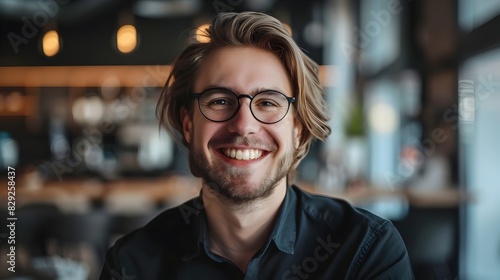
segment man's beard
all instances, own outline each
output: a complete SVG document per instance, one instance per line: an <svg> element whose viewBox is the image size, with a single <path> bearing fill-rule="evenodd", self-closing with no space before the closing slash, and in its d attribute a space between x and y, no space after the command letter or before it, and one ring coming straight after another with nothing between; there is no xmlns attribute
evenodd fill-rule
<svg viewBox="0 0 500 280"><path fill-rule="evenodd" d="M255 201L269 197L282 179L287 175L291 167L293 160L293 151L288 151L279 158L278 162L268 173L264 175L260 182L253 183L249 182L253 173L244 167L232 166L228 163L220 160L211 164L202 150L190 147L189 160L191 170L194 175L203 179L205 184L222 200L239 205L245 205ZM233 143L240 142L252 143L250 139L239 137L231 141Z"/></svg>

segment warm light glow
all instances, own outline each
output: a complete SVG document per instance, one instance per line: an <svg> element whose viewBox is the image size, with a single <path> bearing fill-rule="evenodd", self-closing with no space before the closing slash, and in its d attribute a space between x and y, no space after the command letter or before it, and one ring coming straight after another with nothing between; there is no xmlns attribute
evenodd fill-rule
<svg viewBox="0 0 500 280"><path fill-rule="evenodd" d="M171 65L121 65L109 66L30 66L0 67L0 87L95 87L99 88L103 86L103 81L110 76L116 76L119 80L119 87L157 87L162 88L165 82L161 77L167 77L171 70ZM325 87L331 87L336 85L338 74L337 68L333 65L319 65L320 80L320 84Z"/></svg>
<svg viewBox="0 0 500 280"><path fill-rule="evenodd" d="M196 31L196 40L201 43L208 43L210 42L210 38L207 36L206 31L210 26L209 24L204 24L200 26L199 26Z"/></svg>
<svg viewBox="0 0 500 280"><path fill-rule="evenodd" d="M135 27L131 25L125 25L121 27L120 27L118 31L117 32L117 47L120 52L125 53L129 53L133 51L136 47L137 45L137 35Z"/></svg>
<svg viewBox="0 0 500 280"><path fill-rule="evenodd" d="M0 94L0 112L4 110L6 101L5 102L5 98L4 95Z"/></svg>
<svg viewBox="0 0 500 280"><path fill-rule="evenodd" d="M11 92L7 97L6 104L7 102L7 110L13 112L17 112L21 110L23 106L23 97L20 92L14 91L15 92Z"/></svg>
<svg viewBox="0 0 500 280"><path fill-rule="evenodd" d="M119 77L115 76L109 76L105 78L106 79L102 82L101 89L101 94L105 100L113 100L119 95L121 88L121 83Z"/></svg>
<svg viewBox="0 0 500 280"><path fill-rule="evenodd" d="M53 56L59 52L60 47L59 36L56 30L51 30L44 34L42 41L42 48L45 55L49 57Z"/></svg>
<svg viewBox="0 0 500 280"><path fill-rule="evenodd" d="M394 132L399 125L399 117L395 109L390 105L386 103L380 102L375 103L377 104L373 104L369 110L368 116L369 118L369 122L373 129L379 133L386 134Z"/></svg>

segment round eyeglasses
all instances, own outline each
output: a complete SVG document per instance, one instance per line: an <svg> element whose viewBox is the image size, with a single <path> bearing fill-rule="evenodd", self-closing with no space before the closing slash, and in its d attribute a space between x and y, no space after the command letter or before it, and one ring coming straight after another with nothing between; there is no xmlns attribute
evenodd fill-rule
<svg viewBox="0 0 500 280"><path fill-rule="evenodd" d="M266 90L259 92L253 96L244 94L238 95L226 88L211 88L199 93L192 94L198 101L199 108L204 117L213 122L222 122L227 121L234 117L241 107L240 98L250 98L250 110L255 119L266 124L273 124L282 120L288 112L291 103L295 102L295 97L289 97L278 91L270 90Z"/></svg>

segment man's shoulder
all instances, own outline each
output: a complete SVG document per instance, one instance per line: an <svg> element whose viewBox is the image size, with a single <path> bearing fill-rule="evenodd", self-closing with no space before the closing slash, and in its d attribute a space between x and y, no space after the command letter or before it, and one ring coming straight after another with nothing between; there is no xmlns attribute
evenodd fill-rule
<svg viewBox="0 0 500 280"><path fill-rule="evenodd" d="M203 214L202 208L195 201L198 199L192 199L176 207L164 211L159 214L143 227L135 230L117 240L113 246L109 249L106 255L106 260L101 279L109 279L109 275L124 273L135 276L141 279L156 279L160 274L165 275L180 263L182 260L197 244L199 219L195 218Z"/></svg>
<svg viewBox="0 0 500 280"><path fill-rule="evenodd" d="M361 226L379 230L387 224L388 220L378 216L364 209L354 206L347 201L341 198L334 197L310 193L294 186L294 189L297 196L298 205L304 213L317 222L334 229L343 228L357 227Z"/></svg>
<svg viewBox="0 0 500 280"><path fill-rule="evenodd" d="M411 268L404 243L397 230L391 222L368 211L354 206L342 199L313 194L306 192L294 187L294 191L297 195L297 211L301 213L299 220L303 228L309 232L313 231L313 236L319 236L326 240L326 244L330 244L337 249L338 255L347 256L351 259L350 266L352 275L357 275L356 279L372 279L382 275L393 275L392 279L412 279Z"/></svg>
<svg viewBox="0 0 500 280"><path fill-rule="evenodd" d="M190 238L195 238L192 228L195 220L194 217L201 213L201 209L196 205L196 198L185 202L178 206L165 210L157 215L149 222L144 226L133 231L118 239L114 245L114 250L124 253L128 251L133 252L144 252L145 254L152 253L160 248L163 250L182 250L184 244L190 241Z"/></svg>

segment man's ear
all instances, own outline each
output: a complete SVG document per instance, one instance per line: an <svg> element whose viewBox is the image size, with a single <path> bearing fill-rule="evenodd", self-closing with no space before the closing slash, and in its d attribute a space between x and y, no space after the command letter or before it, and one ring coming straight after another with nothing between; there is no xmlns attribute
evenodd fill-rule
<svg viewBox="0 0 500 280"><path fill-rule="evenodd" d="M294 146L296 150L298 148L301 142L302 138L303 126L301 122L300 122L296 117L294 121L293 136Z"/></svg>
<svg viewBox="0 0 500 280"><path fill-rule="evenodd" d="M192 131L193 128L191 116L187 109L184 107L182 107L180 113L180 115L182 122L183 135L186 142L189 143L190 143L191 139Z"/></svg>

